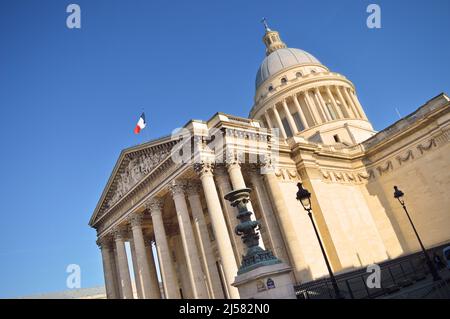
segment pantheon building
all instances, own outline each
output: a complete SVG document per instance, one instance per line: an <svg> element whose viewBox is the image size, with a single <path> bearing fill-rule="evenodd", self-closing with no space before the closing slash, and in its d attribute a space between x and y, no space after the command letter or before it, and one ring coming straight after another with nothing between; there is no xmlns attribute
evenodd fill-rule
<svg viewBox="0 0 450 319"><path fill-rule="evenodd" d="M313 215L334 272L342 273L419 251L420 247L401 206L393 197L393 185L404 191L411 215L426 247L438 246L450 241L450 142L450 99L444 92L429 100L412 113L379 132L374 130L359 100L354 84L343 75L333 72L312 55L302 50L287 47L278 33L266 27L263 41L266 48L266 56L257 72L254 102L247 119L219 112L207 120L191 120L175 134L122 150L89 223L96 231L102 256L107 298L239 298L239 292L233 285L244 251L244 245L234 230L238 222L235 209L223 198L229 191L246 187L251 188L251 200L248 206L260 224L261 245L292 268L293 283L302 284L328 275L320 248L309 218L296 198L297 183L301 182L312 194ZM127 261L126 241L130 246L132 264ZM129 276L132 267L135 277Z"/></svg>

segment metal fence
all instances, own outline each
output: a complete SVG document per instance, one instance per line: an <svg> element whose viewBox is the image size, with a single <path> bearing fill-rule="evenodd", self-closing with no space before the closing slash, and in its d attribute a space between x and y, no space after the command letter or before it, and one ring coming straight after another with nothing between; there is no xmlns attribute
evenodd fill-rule
<svg viewBox="0 0 450 319"><path fill-rule="evenodd" d="M422 292L426 295L426 288L430 288L430 294L424 297L431 296L437 299L440 295L445 296L448 292L449 287L447 282L442 281L440 286L436 286L436 283L430 284L425 284L429 271L422 253L416 253L378 264L381 269L381 283L380 288L368 288L366 283L368 278L371 274L366 272L365 268L335 276L340 292L348 299L369 299L393 296L402 291L408 291L408 295L411 287L414 291L413 285L417 285L421 290L416 293ZM325 278L295 286L296 293L298 299L331 299L335 298L335 294L329 278ZM434 250L438 251L440 247L436 247ZM409 295L411 299L413 295ZM418 295L417 298L422 298ZM419 284L424 283L424 285Z"/></svg>
<svg viewBox="0 0 450 319"><path fill-rule="evenodd" d="M393 294L393 295L381 297L380 299L450 299L450 284L445 280L437 282L429 282L422 285L419 285L410 289Z"/></svg>

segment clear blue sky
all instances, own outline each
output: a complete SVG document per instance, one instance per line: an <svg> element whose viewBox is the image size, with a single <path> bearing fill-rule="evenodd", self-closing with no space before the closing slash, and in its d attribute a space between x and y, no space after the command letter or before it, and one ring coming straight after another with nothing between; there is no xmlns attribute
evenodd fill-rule
<svg viewBox="0 0 450 319"><path fill-rule="evenodd" d="M382 6L382 30L371 30L366 27L366 7L371 1L356 0L326 1L181 1L69 0L40 1L4 0L0 2L0 119L1 163L0 202L1 223L0 242L0 297L10 297L66 289L66 265L73 263L81 265L83 288L103 284L100 253L95 243L95 230L88 228L88 221L118 156L122 149L169 133L192 118L207 119L218 111L246 117L252 104L256 71L264 56L260 18L266 15L272 28L278 30L288 46L301 48L313 54L332 70L342 73L355 83L361 101L376 130L382 129L398 119L394 106L405 116L437 94L450 91L450 1L374 1ZM66 6L71 3L80 4L82 12L82 30L69 30L66 26ZM133 129L142 107L146 109L149 134L133 135Z"/></svg>

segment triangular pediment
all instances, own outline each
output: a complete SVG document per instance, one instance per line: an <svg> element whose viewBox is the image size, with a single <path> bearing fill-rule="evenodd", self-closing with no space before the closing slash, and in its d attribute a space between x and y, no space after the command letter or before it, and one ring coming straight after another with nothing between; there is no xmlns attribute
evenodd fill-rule
<svg viewBox="0 0 450 319"><path fill-rule="evenodd" d="M91 226L95 225L96 221L104 215L108 210L119 202L124 197L151 172L162 162L169 157L173 146L177 143L169 137L165 137L159 139L123 150L118 159L111 175L93 214L89 223Z"/></svg>

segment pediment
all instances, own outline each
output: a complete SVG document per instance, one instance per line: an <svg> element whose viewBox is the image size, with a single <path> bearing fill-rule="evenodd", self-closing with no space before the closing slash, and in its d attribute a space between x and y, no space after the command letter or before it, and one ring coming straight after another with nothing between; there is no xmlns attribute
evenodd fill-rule
<svg viewBox="0 0 450 319"><path fill-rule="evenodd" d="M89 223L91 226L95 224L97 220L103 216L109 209L117 204L124 197L151 172L161 163L170 156L172 148L176 141L170 140L170 136L133 147L122 151L94 212Z"/></svg>

